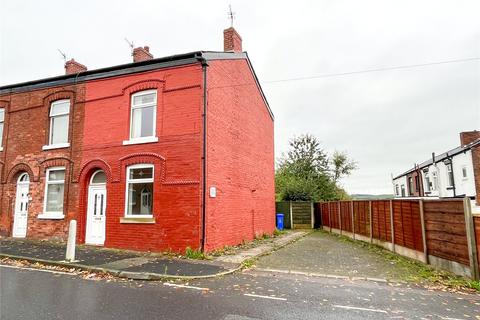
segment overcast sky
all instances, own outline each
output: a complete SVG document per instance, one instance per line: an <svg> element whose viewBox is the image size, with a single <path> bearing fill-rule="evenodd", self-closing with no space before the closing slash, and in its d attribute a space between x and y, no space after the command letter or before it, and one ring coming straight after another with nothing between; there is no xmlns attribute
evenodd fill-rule
<svg viewBox="0 0 480 320"><path fill-rule="evenodd" d="M358 162L359 170L341 182L349 193L392 193L390 174L397 174L430 157L431 152L443 152L459 145L458 132L480 128L480 60L475 60L403 69L320 78L297 81L269 82L275 80L297 78L480 57L480 1L385 1L317 1L141 1L45 1L0 0L0 85L15 83L64 74L63 61L56 48L92 69L130 62L131 58L125 36L137 46L149 45L155 57L201 50L223 50L223 29L229 26L227 15L229 3L236 14L235 27L243 39L243 48L248 52L275 115L276 156L286 151L290 137L304 133L312 133L320 139L324 148L331 153L335 150L345 151Z"/></svg>

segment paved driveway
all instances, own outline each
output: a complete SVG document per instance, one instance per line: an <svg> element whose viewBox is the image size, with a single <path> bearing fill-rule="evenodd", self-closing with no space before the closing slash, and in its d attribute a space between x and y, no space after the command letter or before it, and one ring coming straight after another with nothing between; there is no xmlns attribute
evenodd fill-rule
<svg viewBox="0 0 480 320"><path fill-rule="evenodd" d="M380 279L401 280L413 272L409 267L402 263L390 260L385 257L384 251L380 250L372 250L358 242L354 242L335 236L323 231L316 231L288 246L260 259L257 264L257 268L262 269L270 269L288 271L295 271L320 274L353 277L364 277Z"/></svg>

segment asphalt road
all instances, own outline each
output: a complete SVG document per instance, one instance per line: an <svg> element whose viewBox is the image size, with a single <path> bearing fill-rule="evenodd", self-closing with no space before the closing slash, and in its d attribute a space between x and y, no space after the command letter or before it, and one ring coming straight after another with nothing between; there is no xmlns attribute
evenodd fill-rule
<svg viewBox="0 0 480 320"><path fill-rule="evenodd" d="M188 283L175 283L122 281L86 280L74 275L0 266L0 319L193 319L225 319L229 320L268 319L408 319L416 318L431 319L476 319L480 314L480 297L475 295L465 295L411 288L401 285L396 286L370 281L350 281L338 279L318 278L250 271L221 278L195 281Z"/></svg>

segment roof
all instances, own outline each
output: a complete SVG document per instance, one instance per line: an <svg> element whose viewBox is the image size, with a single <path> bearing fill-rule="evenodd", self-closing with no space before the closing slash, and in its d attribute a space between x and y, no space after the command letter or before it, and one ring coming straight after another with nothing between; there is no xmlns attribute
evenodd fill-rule
<svg viewBox="0 0 480 320"><path fill-rule="evenodd" d="M247 62L270 115L273 119L274 117L259 81L256 75L249 58L247 52L200 51L180 54L143 61L90 70L83 72L59 76L2 86L0 86L0 95L5 94L24 92L39 89L56 86L73 84L91 80L111 77L169 67L205 62L217 60L222 60L245 59Z"/></svg>
<svg viewBox="0 0 480 320"><path fill-rule="evenodd" d="M480 145L480 139L478 139L466 145L457 147L441 154L437 155L435 155L435 163L437 163L456 155L469 150L474 147L478 145ZM430 159L425 161L418 165L417 166L416 168L412 168L405 172L393 178L393 180L402 177L411 173L417 170L423 169L424 168L430 165L434 164L433 160L431 157Z"/></svg>

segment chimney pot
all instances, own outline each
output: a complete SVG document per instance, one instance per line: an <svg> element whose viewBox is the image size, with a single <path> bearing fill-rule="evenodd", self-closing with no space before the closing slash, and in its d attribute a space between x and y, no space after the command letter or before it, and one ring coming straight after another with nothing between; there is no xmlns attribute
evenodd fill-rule
<svg viewBox="0 0 480 320"><path fill-rule="evenodd" d="M149 52L149 46L145 46L143 47L138 47L133 50L132 54L133 58L133 62L139 62L153 59L153 55Z"/></svg>
<svg viewBox="0 0 480 320"><path fill-rule="evenodd" d="M84 65L77 62L72 58L72 59L66 62L65 65L65 75L74 74L87 71L87 67Z"/></svg>
<svg viewBox="0 0 480 320"><path fill-rule="evenodd" d="M224 30L224 51L242 52L242 39L241 37L233 27Z"/></svg>

